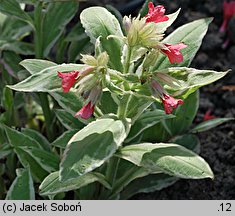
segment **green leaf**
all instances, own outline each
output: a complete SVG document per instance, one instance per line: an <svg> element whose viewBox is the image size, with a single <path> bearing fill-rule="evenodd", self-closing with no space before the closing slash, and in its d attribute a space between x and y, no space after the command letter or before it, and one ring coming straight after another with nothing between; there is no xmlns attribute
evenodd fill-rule
<svg viewBox="0 0 235 216"><path fill-rule="evenodd" d="M20 5L17 1L13 0L1 0L0 3L0 11L5 14L7 15L14 16L17 18L29 23L29 24L33 25L33 21L29 15L24 11L21 9Z"/></svg>
<svg viewBox="0 0 235 216"><path fill-rule="evenodd" d="M110 186L103 175L99 173L88 173L82 176L80 176L70 180L64 181L63 182L59 181L59 172L54 172L47 176L42 183L39 188L41 196L52 195L63 192L66 192L72 190L76 190L89 184L97 181L110 190Z"/></svg>
<svg viewBox="0 0 235 216"><path fill-rule="evenodd" d="M123 199L127 199L134 195L138 193L146 193L153 192L157 190L160 190L169 186L175 183L178 179L178 178L161 173L156 173L158 174L154 174L148 175L149 176L144 175L140 178L132 179L135 181L131 181L124 189L121 193L120 198ZM185 134L187 135L178 136L172 139L171 142L174 143L178 144L197 153L199 153L200 149L200 144L199 140L196 135L190 134ZM131 165L127 166L125 162L124 172L120 172L120 177L122 173L125 173L125 167L128 171L129 169L131 170ZM149 171L145 173L149 174L151 172ZM143 169L142 167L138 167L139 169ZM132 167L136 165L132 164ZM131 163L127 161L130 165Z"/></svg>
<svg viewBox="0 0 235 216"><path fill-rule="evenodd" d="M207 85L220 79L224 77L229 71L223 72L217 72L210 70L198 70L193 68L181 67L174 67L166 69L160 71L164 73L165 73L176 79L178 83L178 87L170 87L164 84L164 88L170 93L176 96L180 96L184 98L187 98L188 96L199 88L203 86Z"/></svg>
<svg viewBox="0 0 235 216"><path fill-rule="evenodd" d="M82 108L82 104L81 100L79 96L76 92L71 92L65 93L61 91L56 91L58 92L50 92L50 94L58 103L62 108L73 116L74 116L76 112Z"/></svg>
<svg viewBox="0 0 235 216"><path fill-rule="evenodd" d="M6 50L8 51L12 51L18 54L27 55L33 55L34 53L34 46L32 44L25 42L15 40L1 39L0 37L0 51Z"/></svg>
<svg viewBox="0 0 235 216"><path fill-rule="evenodd" d="M133 145L122 148L118 156L129 161L130 161L138 166L144 167L152 172L160 170L167 174L178 177L183 178L199 179L206 178L214 178L213 174L208 164L199 156L193 152L187 149L182 146L175 144L171 144L167 143L167 144L162 143L156 144L145 143L143 144Z"/></svg>
<svg viewBox="0 0 235 216"><path fill-rule="evenodd" d="M117 172L116 179L112 188L112 191L110 195L109 193L108 199L114 199L129 183L138 178L140 178L149 174L149 171L142 167L139 167L130 162L126 160L120 160Z"/></svg>
<svg viewBox="0 0 235 216"><path fill-rule="evenodd" d="M152 101L150 101L145 98L141 98L137 96L131 94L126 102L127 103L126 110L125 114L127 118L131 118L132 119L132 123L134 123L139 117L143 112L145 110L151 105ZM123 103L121 100L120 103Z"/></svg>
<svg viewBox="0 0 235 216"><path fill-rule="evenodd" d="M158 174L154 174L139 178L133 181L121 192L120 199L125 200L129 199L130 198L134 195L140 193L148 193L163 189L173 184L177 181L177 178L172 176L167 175L162 173Z"/></svg>
<svg viewBox="0 0 235 216"><path fill-rule="evenodd" d="M147 15L148 11L148 3L152 1L150 0L146 0L139 12L140 17L143 17Z"/></svg>
<svg viewBox="0 0 235 216"><path fill-rule="evenodd" d="M94 48L93 44L90 43L90 39L87 37L82 39L78 41L72 41L69 47L68 52L68 62L75 62L81 58L81 53L85 54L89 54L93 52Z"/></svg>
<svg viewBox="0 0 235 216"><path fill-rule="evenodd" d="M102 113L106 114L113 113L117 113L118 106L117 105L114 100L112 96L113 96L111 92L107 91L104 91L100 100L99 105L100 110L101 108Z"/></svg>
<svg viewBox="0 0 235 216"><path fill-rule="evenodd" d="M86 35L85 30L84 28L83 28L81 23L79 21L69 32L65 39L65 40L70 42L73 41L79 41L86 38L90 38Z"/></svg>
<svg viewBox="0 0 235 216"><path fill-rule="evenodd" d="M129 142L138 136L145 130L150 127L151 127L161 121L161 120L173 118L176 116L172 115L166 115L164 111L160 110L156 110L152 111L148 111L142 114L134 124L131 129L129 134L125 142Z"/></svg>
<svg viewBox="0 0 235 216"><path fill-rule="evenodd" d="M200 142L197 136L192 134L184 134L186 135L177 136L170 140L169 142L178 144L186 148L195 152L195 153L199 153L200 151Z"/></svg>
<svg viewBox="0 0 235 216"><path fill-rule="evenodd" d="M60 165L60 177L62 181L70 179L75 178L91 171L100 166L107 160L112 156L125 139L126 135L125 127L122 121L106 118L94 121L74 135L68 144L64 153L63 159Z"/></svg>
<svg viewBox="0 0 235 216"><path fill-rule="evenodd" d="M15 130L9 128L5 126L5 130L10 144L14 149L21 163L25 168L29 167L31 171L33 177L36 182L39 182L43 180L48 174L49 173L58 170L59 160L58 156L54 154L43 149L42 148L40 144L34 139L26 135Z"/></svg>
<svg viewBox="0 0 235 216"><path fill-rule="evenodd" d="M162 30L162 32L166 31L167 28L171 26L174 21L175 21L179 14L181 9L178 9L175 13L167 15L169 18L170 19L164 22L157 23L156 27L157 25L157 29L158 28Z"/></svg>
<svg viewBox="0 0 235 216"><path fill-rule="evenodd" d="M60 109L57 109L55 110L56 116L64 127L69 130L76 129L82 129L85 125L72 115L64 110Z"/></svg>
<svg viewBox="0 0 235 216"><path fill-rule="evenodd" d="M6 157L11 153L12 153L12 149L8 143L4 143L6 144L0 144L0 159L2 159Z"/></svg>
<svg viewBox="0 0 235 216"><path fill-rule="evenodd" d="M21 132L27 136L28 136L38 142L44 150L51 151L51 147L49 141L39 132L35 130L33 130L29 128L23 128L22 127Z"/></svg>
<svg viewBox="0 0 235 216"><path fill-rule="evenodd" d="M17 72L21 70L22 69L20 65L18 63L22 60L20 56L17 54L13 52L9 51L5 51L3 52L3 56L5 63L9 66L9 70L13 70L10 72L13 72L14 76L17 77ZM6 83L9 84L11 83Z"/></svg>
<svg viewBox="0 0 235 216"><path fill-rule="evenodd" d="M48 68L47 68L38 73L32 75L26 79L14 85L8 86L8 87L17 91L30 92L44 92L61 91L61 80L58 76L57 73L58 71L62 72L78 70L82 69L85 65L73 64L63 64L61 65L56 66Z"/></svg>
<svg viewBox="0 0 235 216"><path fill-rule="evenodd" d="M8 88L4 87L3 90L2 95L3 93L2 98L3 107L7 111L3 113L0 117L4 119L4 120L1 121L8 125L12 125L14 124L14 120L11 118L14 118L14 98L12 90Z"/></svg>
<svg viewBox="0 0 235 216"><path fill-rule="evenodd" d="M80 16L81 20L81 22L86 31L86 32L91 39L92 43L95 44L97 38L101 37L100 39L103 49L108 53L109 57L109 64L112 69L116 69L117 70L122 71L121 56L121 51L123 44L122 40L111 38L107 39L108 36L113 35L117 36L118 37L123 38L123 34L120 25L118 21L109 11L104 8L100 7L91 7L84 10L83 10Z"/></svg>
<svg viewBox="0 0 235 216"><path fill-rule="evenodd" d="M208 120L201 123L195 126L190 132L194 133L203 132L209 130L218 126L224 123L235 119L233 118L216 118L214 119Z"/></svg>
<svg viewBox="0 0 235 216"><path fill-rule="evenodd" d="M69 130L65 132L54 141L51 145L57 147L64 149L66 148L66 146L71 138L79 131L77 130Z"/></svg>
<svg viewBox="0 0 235 216"><path fill-rule="evenodd" d="M203 39L207 31L208 27L208 25L212 22L212 18L208 18L204 19L201 19L191 22L180 27L163 40L163 43L176 44L180 42L186 43L187 47L188 48L182 49L182 53L184 57L184 61L180 63L174 64L173 66L189 66L201 45ZM167 68L172 66L169 61L167 57L165 55L161 54L160 53L158 60L153 68L153 70L162 69Z"/></svg>
<svg viewBox="0 0 235 216"><path fill-rule="evenodd" d="M27 59L20 62L21 67L22 66L31 74L35 74L40 72L45 69L50 67L57 66L57 64L53 62L47 60L35 59Z"/></svg>
<svg viewBox="0 0 235 216"><path fill-rule="evenodd" d="M10 17L8 16L4 22L2 27L1 38L10 40L20 40L31 33L33 29L31 28L33 27L28 24L29 23L25 23L25 22L14 17Z"/></svg>
<svg viewBox="0 0 235 216"><path fill-rule="evenodd" d="M46 56L49 54L50 50L55 43L59 38L64 31L65 31L65 27L71 20L75 15L77 11L78 7L78 3L74 2L65 2L67 3L62 2L59 2L55 3L50 3L46 11L43 24L43 44L44 56Z"/></svg>
<svg viewBox="0 0 235 216"><path fill-rule="evenodd" d="M16 170L17 176L10 187L10 188L8 191L6 198L6 200L34 200L35 198L35 194L32 177L31 176L30 169L18 169Z"/></svg>

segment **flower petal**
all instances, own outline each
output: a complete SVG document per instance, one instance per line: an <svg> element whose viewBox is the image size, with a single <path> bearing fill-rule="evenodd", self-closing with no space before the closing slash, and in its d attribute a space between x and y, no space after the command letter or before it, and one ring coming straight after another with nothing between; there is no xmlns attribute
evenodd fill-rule
<svg viewBox="0 0 235 216"><path fill-rule="evenodd" d="M93 114L95 105L91 106L91 102L89 102L89 103L81 108L82 109L78 111L75 115L75 117L76 117L80 116L81 118L86 119L90 118Z"/></svg>
<svg viewBox="0 0 235 216"><path fill-rule="evenodd" d="M180 50L185 48L188 46L183 43L179 43L174 45L169 44L165 44L165 46L166 48L161 49L162 53L168 56L168 58L171 64L175 63L179 63L183 61L183 56L181 52L180 51Z"/></svg>
<svg viewBox="0 0 235 216"><path fill-rule="evenodd" d="M64 92L69 92L70 88L73 86L76 81L77 77L78 77L80 72L78 71L74 71L66 73L58 72L58 76L62 79L62 87Z"/></svg>
<svg viewBox="0 0 235 216"><path fill-rule="evenodd" d="M184 101L180 99L176 99L171 96L167 94L164 94L162 100L163 106L164 104L164 109L166 114L171 114L173 111L173 109L178 107L178 105L180 105L184 103Z"/></svg>
<svg viewBox="0 0 235 216"><path fill-rule="evenodd" d="M162 22L169 20L169 17L164 15L165 14L165 10L164 6L160 5L159 5L155 7L154 8L154 4L151 2L149 2L148 5L149 10L147 15L145 16L146 20L146 22L153 22L157 23Z"/></svg>

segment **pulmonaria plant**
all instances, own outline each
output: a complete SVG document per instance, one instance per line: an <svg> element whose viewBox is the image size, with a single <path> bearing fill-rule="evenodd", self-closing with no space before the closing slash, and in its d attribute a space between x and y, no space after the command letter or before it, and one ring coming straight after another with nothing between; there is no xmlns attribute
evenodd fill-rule
<svg viewBox="0 0 235 216"><path fill-rule="evenodd" d="M93 7L85 9L80 16L82 25L95 47L94 55L82 55L82 64L68 64L56 65L47 61L44 68L42 60L25 60L22 64L27 69L34 65L44 69L39 72L35 73L22 82L10 87L15 90L29 92L36 91L49 93L58 103L61 107L59 118L62 124L71 129L52 143L56 148L60 148L62 153L58 171L49 174L43 181L40 187L40 194L44 196L53 195L70 190L78 190L80 199L126 199L136 193L157 190L172 184L179 178L199 179L204 178L213 178L213 174L208 164L197 154L199 147L198 139L192 133L206 129L205 125L199 125L193 129L189 129L198 109L198 89L225 76L227 72L217 72L209 70L199 70L188 67L200 46L211 19L201 19L182 26L165 38L165 32L178 16L180 9L172 14L165 14L165 8L161 5L155 7L151 1L148 5L148 14L140 13L137 17L125 16L121 24L107 9L100 7ZM74 126L81 129L80 120L85 124L82 129L72 130ZM90 197L84 192L89 190ZM89 188L82 191L84 186Z"/></svg>

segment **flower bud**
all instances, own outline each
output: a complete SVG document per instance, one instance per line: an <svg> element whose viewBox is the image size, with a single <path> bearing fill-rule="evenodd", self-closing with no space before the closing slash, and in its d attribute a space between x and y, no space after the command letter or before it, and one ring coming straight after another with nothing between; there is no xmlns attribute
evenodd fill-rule
<svg viewBox="0 0 235 216"><path fill-rule="evenodd" d="M92 102L91 103L91 107L92 106L97 103L97 100L98 102L101 96L102 91L102 87L99 85L97 85L95 86L91 89L88 99L88 101Z"/></svg>
<svg viewBox="0 0 235 216"><path fill-rule="evenodd" d="M130 29L131 25L132 21L131 23L131 16L127 17L128 16L124 16L123 21L123 25L126 32L128 33Z"/></svg>
<svg viewBox="0 0 235 216"><path fill-rule="evenodd" d="M97 58L98 66L106 66L107 65L109 60L109 56L108 56L107 52L102 52Z"/></svg>
<svg viewBox="0 0 235 216"><path fill-rule="evenodd" d="M81 53L82 58L81 61L86 64L92 66L96 67L98 65L97 60L96 58L90 55L82 55Z"/></svg>
<svg viewBox="0 0 235 216"><path fill-rule="evenodd" d="M157 72L156 75L157 79L163 83L164 83L173 88L176 88L177 89L181 87L180 82L178 80L171 76L165 73Z"/></svg>

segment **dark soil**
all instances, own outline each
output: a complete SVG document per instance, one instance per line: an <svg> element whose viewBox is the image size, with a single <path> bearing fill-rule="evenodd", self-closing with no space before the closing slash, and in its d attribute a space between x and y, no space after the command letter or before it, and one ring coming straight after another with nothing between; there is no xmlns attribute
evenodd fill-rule
<svg viewBox="0 0 235 216"><path fill-rule="evenodd" d="M155 2L163 5L167 8L167 13L175 12L179 7L183 8L177 20L169 32L175 28L195 19L210 17L215 17L204 40L201 48L191 66L200 69L210 69L218 71L225 71L229 69L234 69L227 77L211 85L201 89L200 106L195 122L201 122L205 113L208 109L212 109L212 114L218 117L235 117L235 40L235 35L232 34L235 30L234 20L230 22L230 36L231 41L227 47L223 50L222 45L229 35L218 33L223 20L223 0L200 0L196 1L184 0L177 0L173 1L163 0ZM146 194L138 194L131 199L187 199L235 199L235 126L234 121L222 125L212 130L198 134L201 144L201 151L200 155L209 163L215 175L215 180L206 179L200 180L181 180L169 187L160 191ZM120 6L122 1L118 1L120 5L116 5L113 1L114 6Z"/></svg>

